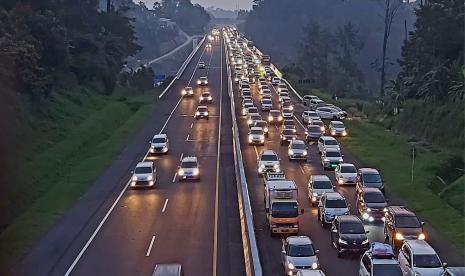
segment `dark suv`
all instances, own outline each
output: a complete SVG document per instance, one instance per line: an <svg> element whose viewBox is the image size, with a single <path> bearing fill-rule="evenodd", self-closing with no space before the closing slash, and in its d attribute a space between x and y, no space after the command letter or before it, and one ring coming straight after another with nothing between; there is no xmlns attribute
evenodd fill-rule
<svg viewBox="0 0 465 276"><path fill-rule="evenodd" d="M361 190L361 188L366 187L372 187L380 189L384 194L384 184L382 179L379 173L376 169L370 168L359 168L357 177L357 181L356 186L357 184L357 190Z"/></svg>
<svg viewBox="0 0 465 276"><path fill-rule="evenodd" d="M415 239L424 240L426 237L423 228L424 222L421 222L414 213L403 206L390 206L385 213L384 233L386 241L390 243L393 248L399 248L402 244L404 240L409 239Z"/></svg>
<svg viewBox="0 0 465 276"><path fill-rule="evenodd" d="M369 241L366 234L369 231L365 231L364 226L362 222L358 217L351 215L345 215L336 217L332 224L331 229L331 244L336 248L339 258L343 252L365 252L369 247Z"/></svg>
<svg viewBox="0 0 465 276"><path fill-rule="evenodd" d="M384 220L384 214L386 210L387 205L387 201L382 193L379 189L375 188L371 188L365 187L357 191L357 208L361 218L368 222L372 222L377 221Z"/></svg>

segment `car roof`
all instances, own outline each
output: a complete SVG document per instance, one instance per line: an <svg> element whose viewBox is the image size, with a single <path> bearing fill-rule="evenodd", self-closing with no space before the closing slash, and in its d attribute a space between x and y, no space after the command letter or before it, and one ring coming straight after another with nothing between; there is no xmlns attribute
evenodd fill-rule
<svg viewBox="0 0 465 276"><path fill-rule="evenodd" d="M165 138L166 140L167 136L168 135L161 133L159 134L157 134L153 136L154 140L156 138Z"/></svg>
<svg viewBox="0 0 465 276"><path fill-rule="evenodd" d="M252 127L250 128L251 132L253 130L261 130L259 131L264 130L260 127Z"/></svg>
<svg viewBox="0 0 465 276"><path fill-rule="evenodd" d="M365 194L368 193L378 193L382 194L381 190L379 188L371 187L363 187L362 189Z"/></svg>
<svg viewBox="0 0 465 276"><path fill-rule="evenodd" d="M204 76L199 77L202 79L203 78L204 79L208 79L206 78L208 77Z"/></svg>
<svg viewBox="0 0 465 276"><path fill-rule="evenodd" d="M416 216L415 213L414 213L408 209L404 206L392 206L388 207L388 210L395 215L406 216Z"/></svg>
<svg viewBox="0 0 465 276"><path fill-rule="evenodd" d="M341 163L338 165L342 167L345 166L350 167L348 166L352 167L355 167L355 165L351 163Z"/></svg>
<svg viewBox="0 0 465 276"><path fill-rule="evenodd" d="M278 155L272 150L262 150L261 153L263 155Z"/></svg>
<svg viewBox="0 0 465 276"><path fill-rule="evenodd" d="M373 173L379 174L378 170L377 170L373 168L359 168L359 172L364 173L370 173L375 174Z"/></svg>
<svg viewBox="0 0 465 276"><path fill-rule="evenodd" d="M328 136L321 136L320 138L324 140L333 140L337 141L334 137Z"/></svg>
<svg viewBox="0 0 465 276"><path fill-rule="evenodd" d="M209 107L202 105L197 107L200 108L206 108L207 109Z"/></svg>
<svg viewBox="0 0 465 276"><path fill-rule="evenodd" d="M188 86L186 87L184 88L186 89L192 89L192 87Z"/></svg>
<svg viewBox="0 0 465 276"><path fill-rule="evenodd" d="M423 240L405 240L404 243L408 245L408 246L412 251L413 254L421 254L419 255L426 254L436 254L435 250L425 241Z"/></svg>
<svg viewBox="0 0 465 276"><path fill-rule="evenodd" d="M336 192L327 192L329 193L325 193L326 198L329 199L345 199L340 193Z"/></svg>
<svg viewBox="0 0 465 276"><path fill-rule="evenodd" d="M338 123L343 124L343 122L341 121L332 121L330 122L331 124Z"/></svg>
<svg viewBox="0 0 465 276"><path fill-rule="evenodd" d="M149 161L145 162L140 162L135 166L138 167L149 167L153 166L153 162Z"/></svg>
<svg viewBox="0 0 465 276"><path fill-rule="evenodd" d="M183 157L183 158L181 162L197 162L197 157L193 156L187 156Z"/></svg>
<svg viewBox="0 0 465 276"><path fill-rule="evenodd" d="M152 276L176 276L181 275L181 264L157 264L154 269Z"/></svg>
<svg viewBox="0 0 465 276"><path fill-rule="evenodd" d="M324 151L327 152L340 152L340 150L336 148L328 148Z"/></svg>
<svg viewBox="0 0 465 276"><path fill-rule="evenodd" d="M206 90L208 91L203 91L202 94L210 94L210 91Z"/></svg>
<svg viewBox="0 0 465 276"><path fill-rule="evenodd" d="M297 140L299 139L291 141L292 144L304 144L305 146L305 142L302 140Z"/></svg>
<svg viewBox="0 0 465 276"><path fill-rule="evenodd" d="M311 179L315 181L318 180L330 180L328 176L326 175L311 175Z"/></svg>
<svg viewBox="0 0 465 276"><path fill-rule="evenodd" d="M291 236L287 238L286 239L287 243L289 244L300 245L311 244L313 243L311 239L307 236Z"/></svg>
<svg viewBox="0 0 465 276"><path fill-rule="evenodd" d="M337 219L341 222L358 222L362 223L362 221L357 216L353 215L341 215L343 216L338 216Z"/></svg>

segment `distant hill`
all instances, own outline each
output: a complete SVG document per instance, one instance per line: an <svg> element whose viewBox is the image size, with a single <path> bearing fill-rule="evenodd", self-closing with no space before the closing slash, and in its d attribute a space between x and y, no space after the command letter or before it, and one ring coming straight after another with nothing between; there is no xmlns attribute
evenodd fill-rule
<svg viewBox="0 0 465 276"><path fill-rule="evenodd" d="M215 18L219 18L236 19L237 17L237 13L236 11L226 10L219 8L214 7L210 7L205 10L213 17Z"/></svg>

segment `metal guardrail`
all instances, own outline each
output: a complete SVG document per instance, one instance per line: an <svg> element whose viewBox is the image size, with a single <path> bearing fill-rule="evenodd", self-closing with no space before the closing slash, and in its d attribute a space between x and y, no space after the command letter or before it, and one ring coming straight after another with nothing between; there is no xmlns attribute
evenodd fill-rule
<svg viewBox="0 0 465 276"><path fill-rule="evenodd" d="M203 44L205 40L207 35L204 35L203 39L198 44L196 47L190 54L186 59L179 69L176 75L173 79L168 85L162 92L158 97L160 99L163 97L166 92L170 89L172 85L182 74L193 57L197 52Z"/></svg>
<svg viewBox="0 0 465 276"><path fill-rule="evenodd" d="M247 182L240 145L239 134L235 112L234 93L233 89L229 59L226 58L228 81L228 88L231 104L232 127L234 155L235 164L236 182L238 192L239 214L241 225L241 232L245 265L246 271L246 275L251 276L263 276L255 233L253 222L253 217ZM226 54L227 52L226 42L224 43Z"/></svg>
<svg viewBox="0 0 465 276"><path fill-rule="evenodd" d="M281 78L286 84L300 100L303 100L303 98L293 87L285 78ZM277 75L281 74L282 75L277 68L272 63L270 66L271 71L272 69L276 76Z"/></svg>

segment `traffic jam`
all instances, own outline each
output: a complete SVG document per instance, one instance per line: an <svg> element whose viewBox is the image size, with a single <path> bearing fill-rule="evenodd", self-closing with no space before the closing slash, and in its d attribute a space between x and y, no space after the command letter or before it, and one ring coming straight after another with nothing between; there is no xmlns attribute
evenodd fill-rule
<svg viewBox="0 0 465 276"><path fill-rule="evenodd" d="M266 267L268 262L279 262L280 270L286 275L334 275L338 264L323 258L333 254L336 258L353 259L358 275L454 275L428 242L428 236L424 229L424 224L408 206L391 206L385 194L385 184L380 171L375 168L357 167L353 159L345 157L341 140L352 134L343 122L350 117L345 111L335 105L325 102L315 95L305 95L298 97L293 89L271 62L270 56L263 53L233 27L224 27L223 34L232 80L241 139L241 149L244 157L249 191L254 209L255 228L265 228L267 237L258 239L262 265ZM311 236L318 231L325 231L323 240ZM273 248L274 252L263 254L268 248ZM275 267L271 264L270 272L276 273ZM377 231L373 239L370 231ZM270 246L279 242L280 246ZM347 274L352 275L350 269Z"/></svg>

